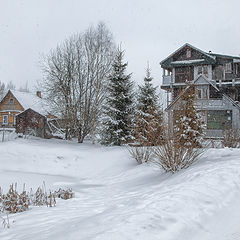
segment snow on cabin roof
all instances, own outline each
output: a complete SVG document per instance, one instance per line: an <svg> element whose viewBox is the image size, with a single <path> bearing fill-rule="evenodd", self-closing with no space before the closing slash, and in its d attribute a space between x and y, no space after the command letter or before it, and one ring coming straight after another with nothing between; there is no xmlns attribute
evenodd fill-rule
<svg viewBox="0 0 240 240"><path fill-rule="evenodd" d="M26 110L30 108L35 111L45 116L49 113L49 108L47 104L46 100L43 99L37 96L36 94L28 92L23 92L12 90L10 90L11 92L14 96L17 99L24 109L25 110Z"/></svg>
<svg viewBox="0 0 240 240"><path fill-rule="evenodd" d="M204 59L194 59L192 60L188 60L174 61L170 63L175 65L176 64L187 64L196 63L203 62L206 60Z"/></svg>

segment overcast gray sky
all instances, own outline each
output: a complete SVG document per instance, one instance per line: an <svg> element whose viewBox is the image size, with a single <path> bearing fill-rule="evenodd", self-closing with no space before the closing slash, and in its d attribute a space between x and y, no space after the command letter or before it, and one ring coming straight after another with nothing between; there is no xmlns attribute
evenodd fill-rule
<svg viewBox="0 0 240 240"><path fill-rule="evenodd" d="M112 32L117 43L122 43L122 47L126 52L125 59L129 64L128 71L133 73L133 79L138 82L142 81L147 63L149 61L156 84L161 84L161 73L159 62L182 45L187 42L205 51L236 55L240 55L240 29L239 24L240 0L203 0L199 1L191 0L123 0L119 1L109 0L0 0L0 81L6 82L13 81L18 87L27 81L32 87L42 76L39 66L39 61L41 53L47 53L59 43L72 34L83 31L92 24L96 24L100 21L104 21Z"/></svg>

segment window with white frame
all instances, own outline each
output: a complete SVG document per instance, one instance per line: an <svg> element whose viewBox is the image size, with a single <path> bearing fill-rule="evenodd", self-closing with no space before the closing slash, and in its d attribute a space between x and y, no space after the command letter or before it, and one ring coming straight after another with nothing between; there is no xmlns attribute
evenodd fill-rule
<svg viewBox="0 0 240 240"><path fill-rule="evenodd" d="M205 88L200 88L202 89L197 89L197 98L200 99L207 99L208 97L207 89Z"/></svg>
<svg viewBox="0 0 240 240"><path fill-rule="evenodd" d="M201 65L197 67L197 71L198 75L202 74L206 76L207 78L208 76L208 66L206 65Z"/></svg>
<svg viewBox="0 0 240 240"><path fill-rule="evenodd" d="M3 125L7 125L8 123L8 115L3 115Z"/></svg>
<svg viewBox="0 0 240 240"><path fill-rule="evenodd" d="M225 66L225 71L228 72L232 72L232 64L230 63L226 63Z"/></svg>
<svg viewBox="0 0 240 240"><path fill-rule="evenodd" d="M9 101L10 104L13 104L14 101L13 98L10 98Z"/></svg>

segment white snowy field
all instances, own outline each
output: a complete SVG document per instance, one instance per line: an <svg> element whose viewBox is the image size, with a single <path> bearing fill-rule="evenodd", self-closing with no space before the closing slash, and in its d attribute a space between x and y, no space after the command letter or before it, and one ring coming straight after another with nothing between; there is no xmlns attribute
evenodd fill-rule
<svg viewBox="0 0 240 240"><path fill-rule="evenodd" d="M56 239L61 240L88 240L92 239L101 240L177 240L181 239L188 240L235 240L240 239L240 149L209 149L195 165L174 175L165 173L149 165L138 166L129 156L127 150L123 147L104 147L85 143L81 145L74 143L57 140L27 139L18 139L11 141L0 143L0 185L6 191L11 183L17 182L20 190L24 182L28 187L38 188L44 180L48 188L53 190L62 187L71 187L76 194L75 198L68 200L58 200L56 207L51 208L43 207L34 207L30 210L22 213L10 215L10 229L0 227L0 240Z"/></svg>

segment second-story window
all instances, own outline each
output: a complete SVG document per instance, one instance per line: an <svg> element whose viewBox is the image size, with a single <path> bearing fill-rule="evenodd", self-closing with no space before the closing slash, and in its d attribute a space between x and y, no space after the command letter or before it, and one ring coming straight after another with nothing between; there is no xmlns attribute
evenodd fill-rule
<svg viewBox="0 0 240 240"><path fill-rule="evenodd" d="M186 51L186 57L189 58L191 57L191 51L192 50L188 49Z"/></svg>
<svg viewBox="0 0 240 240"><path fill-rule="evenodd" d="M12 98L10 98L9 101L10 104L14 104L12 103L14 102Z"/></svg>
<svg viewBox="0 0 240 240"><path fill-rule="evenodd" d="M225 71L228 72L232 72L232 64L230 63L226 63L225 66Z"/></svg>
<svg viewBox="0 0 240 240"><path fill-rule="evenodd" d="M208 66L206 65L201 65L200 67L199 65L197 69L198 75L202 74L206 76L207 78L208 76Z"/></svg>

